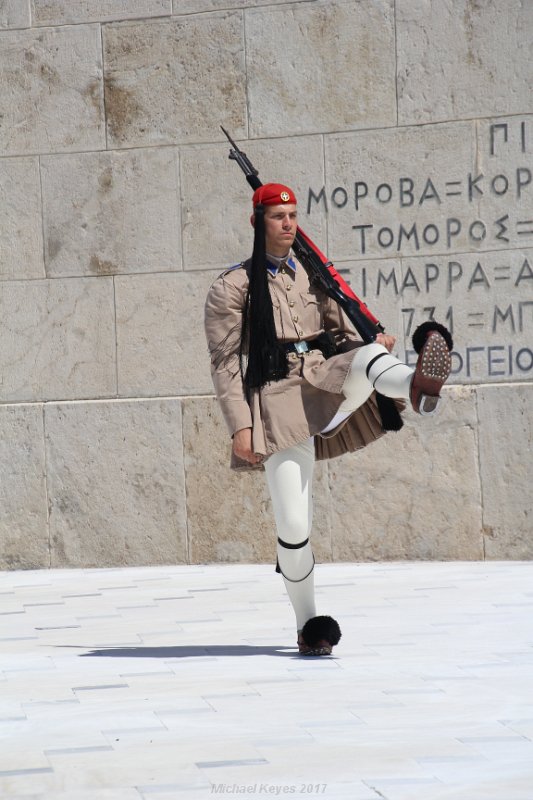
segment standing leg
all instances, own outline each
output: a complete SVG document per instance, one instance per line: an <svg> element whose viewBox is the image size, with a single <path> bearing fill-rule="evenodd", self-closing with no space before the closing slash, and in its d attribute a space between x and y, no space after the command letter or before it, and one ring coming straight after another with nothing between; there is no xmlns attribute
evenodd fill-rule
<svg viewBox="0 0 533 800"><path fill-rule="evenodd" d="M311 437L307 442L274 454L265 462L265 470L271 496L278 535L277 554L279 568L284 579L287 591L296 615L297 627L300 631L307 620L316 614L314 587L314 559L309 539L311 531L313 514L312 483L314 464L314 443Z"/></svg>
<svg viewBox="0 0 533 800"><path fill-rule="evenodd" d="M316 617L314 582L314 558L310 543L313 512L312 483L314 464L314 441L312 437L306 442L271 455L265 463L265 470L271 496L278 535L277 553L279 566L296 618L300 653L307 655L329 655L333 646L340 640L340 631L336 622L329 617Z"/></svg>

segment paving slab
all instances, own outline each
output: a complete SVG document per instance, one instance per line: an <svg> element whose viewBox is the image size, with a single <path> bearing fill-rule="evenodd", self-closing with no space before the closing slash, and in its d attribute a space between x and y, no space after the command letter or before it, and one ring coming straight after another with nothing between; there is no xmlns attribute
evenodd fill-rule
<svg viewBox="0 0 533 800"><path fill-rule="evenodd" d="M6 800L167 800L231 795L373 800L531 800L533 780L533 640L531 625L533 562L397 562L318 564L316 578L319 612L335 615L344 634L332 658L298 657L291 609L273 565L239 564L0 572L0 798Z"/></svg>

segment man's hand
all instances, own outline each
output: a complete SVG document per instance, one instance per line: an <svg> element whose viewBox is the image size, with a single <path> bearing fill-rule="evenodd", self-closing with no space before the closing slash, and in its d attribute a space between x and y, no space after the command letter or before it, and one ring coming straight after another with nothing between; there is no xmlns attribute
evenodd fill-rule
<svg viewBox="0 0 533 800"><path fill-rule="evenodd" d="M396 342L396 337L391 335L383 334L378 334L376 337L376 343L380 344L386 348L389 352L393 352L392 351Z"/></svg>
<svg viewBox="0 0 533 800"><path fill-rule="evenodd" d="M254 453L252 449L252 428L245 428L236 432L233 437L233 452L237 457L250 463L251 464L256 464L262 461L262 457Z"/></svg>

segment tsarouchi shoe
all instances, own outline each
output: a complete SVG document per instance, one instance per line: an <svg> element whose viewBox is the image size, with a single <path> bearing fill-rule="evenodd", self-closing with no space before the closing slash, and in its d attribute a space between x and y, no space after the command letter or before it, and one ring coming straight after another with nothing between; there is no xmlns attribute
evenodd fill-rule
<svg viewBox="0 0 533 800"><path fill-rule="evenodd" d="M331 655L333 646L337 645L342 635L338 623L331 616L316 616L307 621L301 631L298 631L298 637L297 641L299 654L306 656L316 656Z"/></svg>
<svg viewBox="0 0 533 800"><path fill-rule="evenodd" d="M410 398L414 411L422 415L431 415L437 411L440 401L440 390L448 378L451 370L451 359L450 352L453 347L452 337L447 329L438 323L429 321L418 327L413 336L413 344L415 351L419 354L411 385Z"/></svg>

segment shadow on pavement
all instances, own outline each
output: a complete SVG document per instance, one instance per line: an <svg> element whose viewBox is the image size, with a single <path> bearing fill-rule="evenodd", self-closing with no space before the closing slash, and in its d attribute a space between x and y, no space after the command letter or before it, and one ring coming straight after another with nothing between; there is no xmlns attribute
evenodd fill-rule
<svg viewBox="0 0 533 800"><path fill-rule="evenodd" d="M149 647L113 647L92 650L86 653L82 653L79 657L152 658L166 658L164 659L195 657L246 656L269 655L287 657L296 657L296 648L290 649L286 647L241 645L222 645L202 646L193 646Z"/></svg>

